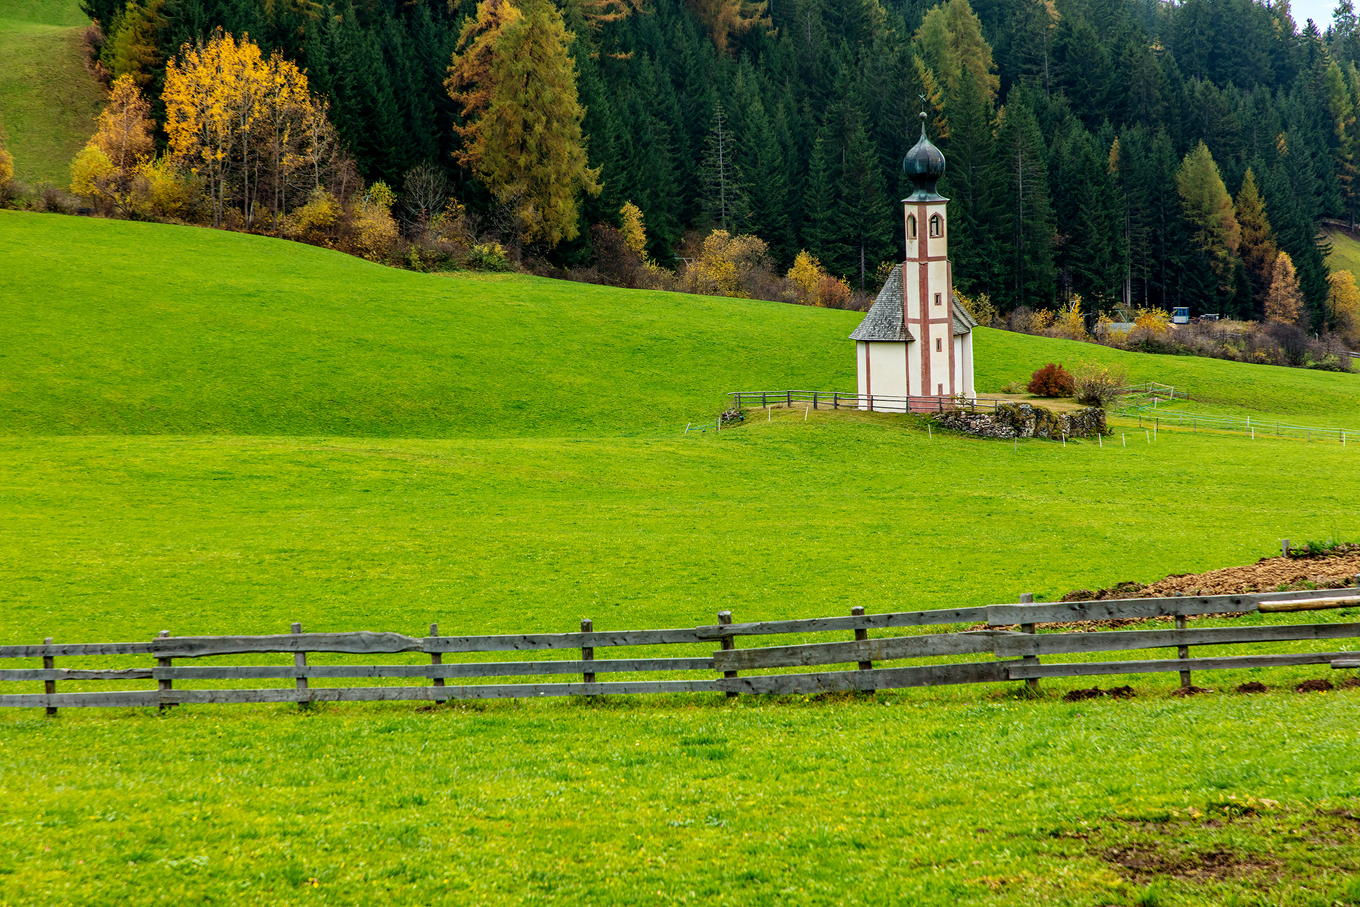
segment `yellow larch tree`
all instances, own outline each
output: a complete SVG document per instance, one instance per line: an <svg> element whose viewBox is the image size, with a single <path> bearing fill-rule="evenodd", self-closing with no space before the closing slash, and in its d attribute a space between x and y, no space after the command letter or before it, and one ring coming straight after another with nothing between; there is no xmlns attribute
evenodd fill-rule
<svg viewBox="0 0 1360 907"><path fill-rule="evenodd" d="M137 213L140 197L145 195L144 167L151 158L154 147L150 106L132 75L124 74L113 81L109 100L98 118L97 131L73 162L71 190L75 194L90 201L95 207L107 212L116 211L126 216Z"/></svg>
<svg viewBox="0 0 1360 907"><path fill-rule="evenodd" d="M1297 325L1304 309L1303 299L1292 260L1288 253L1281 250L1276 257L1271 285L1265 301L1265 313L1267 321Z"/></svg>
<svg viewBox="0 0 1360 907"><path fill-rule="evenodd" d="M499 201L513 210L521 242L541 242L549 247L578 236L579 195L600 192L599 169L589 168L581 124L584 114L577 95L575 65L567 50L573 38L550 0L525 0L521 9L506 0L482 0L476 17L464 25L445 85L451 98L463 108L464 124L454 127L466 144L454 157L472 168Z"/></svg>

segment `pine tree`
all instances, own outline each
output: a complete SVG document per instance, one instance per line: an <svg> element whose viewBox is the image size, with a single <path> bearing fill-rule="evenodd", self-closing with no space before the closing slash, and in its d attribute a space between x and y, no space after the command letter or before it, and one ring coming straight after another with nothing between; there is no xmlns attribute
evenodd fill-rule
<svg viewBox="0 0 1360 907"><path fill-rule="evenodd" d="M915 44L919 53L948 98L958 97L962 71L968 70L989 101L995 99L999 84L991 48L983 36L980 23L967 0L948 0L944 4L931 8L915 35Z"/></svg>
<svg viewBox="0 0 1360 907"><path fill-rule="evenodd" d="M1277 256L1273 269L1271 286L1265 301L1265 316L1267 321L1289 324L1299 326L1304 312L1303 298L1292 262L1287 252L1280 252Z"/></svg>
<svg viewBox="0 0 1360 907"><path fill-rule="evenodd" d="M1333 132L1332 153L1335 179L1351 226L1355 224L1357 188L1355 184L1356 174L1356 105L1340 67L1333 60L1326 70L1326 99Z"/></svg>
<svg viewBox="0 0 1360 907"><path fill-rule="evenodd" d="M1109 174L1109 155L1098 152L1091 137L1078 121L1073 120L1056 140L1050 154L1050 171L1054 188L1053 201L1060 241L1055 256L1064 295L1075 292L1092 304L1104 306L1113 302L1118 294L1118 284L1123 275L1120 236L1118 188Z"/></svg>
<svg viewBox="0 0 1360 907"><path fill-rule="evenodd" d="M599 193L598 170L589 168L581 125L583 114L577 98L575 70L567 49L572 36L566 32L560 15L548 0L528 0L522 12L503 0L482 0L477 18L465 25L447 82L450 96L462 105L468 122L456 129L466 144L458 159L469 164L502 202L513 206L526 242L540 240L549 248L578 234L580 192Z"/></svg>
<svg viewBox="0 0 1360 907"><path fill-rule="evenodd" d="M1177 185L1183 212L1192 240L1204 263L1212 272L1213 284L1205 284L1218 292L1205 291L1205 298L1194 301L1202 306L1220 308L1214 301L1214 296L1233 293L1233 265L1240 240L1240 228L1233 210L1233 204L1207 146L1202 142L1186 155L1177 174Z"/></svg>
<svg viewBox="0 0 1360 907"><path fill-rule="evenodd" d="M1007 252L1003 292L1004 308L1011 309L1023 305L1034 307L1047 306L1053 298L1055 272L1053 258L1054 225L1048 190L1044 142L1028 100L1021 88L1013 88L1002 111L996 142L999 170L1004 176L1002 221Z"/></svg>
<svg viewBox="0 0 1360 907"><path fill-rule="evenodd" d="M749 57L742 57L732 88L734 134L740 136L736 149L741 171L747 175L747 188L751 214L750 230L767 242L772 256L781 269L789 265L798 251L788 217L789 188L783 153L762 99L762 86Z"/></svg>
<svg viewBox="0 0 1360 907"><path fill-rule="evenodd" d="M703 210L708 220L719 229L733 234L743 232L750 219L750 203L739 164L735 141L724 107L719 103L714 107L713 120L701 169L704 197Z"/></svg>
<svg viewBox="0 0 1360 907"><path fill-rule="evenodd" d="M101 61L116 78L126 75L131 77L139 89L146 90L152 87L158 72L163 72L164 62L158 50L160 33L168 26L164 16L166 0L146 0L142 4L133 0L115 18L111 26L113 30L100 55Z"/></svg>
<svg viewBox="0 0 1360 907"><path fill-rule="evenodd" d="M834 198L828 153L824 129L819 129L814 140L813 149L809 165L807 187L804 196L803 210L806 215L801 234L803 244L818 259L823 259L831 248L832 234L831 214Z"/></svg>
<svg viewBox="0 0 1360 907"><path fill-rule="evenodd" d="M1260 317L1263 312L1264 301L1273 279L1274 264L1278 249L1263 200L1258 189L1254 171L1248 167L1235 203L1235 214L1240 227L1240 257L1251 284L1254 317Z"/></svg>
<svg viewBox="0 0 1360 907"><path fill-rule="evenodd" d="M1001 256L995 240L1000 229L997 202L999 187L995 157L995 120L991 106L970 72L966 71L961 75L958 97L945 108L951 124L950 136L944 147L948 165L940 191L951 199L950 253L954 263L954 285L966 295L987 294L994 297L1000 293L1002 277Z"/></svg>

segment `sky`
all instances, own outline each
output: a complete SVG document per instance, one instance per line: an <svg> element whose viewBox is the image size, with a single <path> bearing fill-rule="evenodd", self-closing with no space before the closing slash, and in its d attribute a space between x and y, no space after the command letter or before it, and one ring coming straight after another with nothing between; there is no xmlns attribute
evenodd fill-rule
<svg viewBox="0 0 1360 907"><path fill-rule="evenodd" d="M1302 31L1308 19L1312 17L1320 32L1324 32L1331 23L1332 14L1336 5L1335 0L1291 0L1290 7L1292 15L1300 31Z"/></svg>

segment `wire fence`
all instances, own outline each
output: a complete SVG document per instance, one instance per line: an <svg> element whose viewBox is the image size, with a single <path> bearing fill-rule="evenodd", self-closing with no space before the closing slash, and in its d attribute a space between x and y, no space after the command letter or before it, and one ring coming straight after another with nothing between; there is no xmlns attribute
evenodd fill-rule
<svg viewBox="0 0 1360 907"><path fill-rule="evenodd" d="M1166 423L1168 427L1189 428L1193 431L1206 430L1235 432L1249 434L1254 438L1258 435L1314 441L1336 440L1344 446L1350 438L1360 438L1360 431L1352 429L1315 427L1295 425L1278 421L1228 416L1203 415L1172 410L1155 411L1140 408L1136 409L1121 409L1118 414L1138 418L1140 427L1151 426L1155 429Z"/></svg>

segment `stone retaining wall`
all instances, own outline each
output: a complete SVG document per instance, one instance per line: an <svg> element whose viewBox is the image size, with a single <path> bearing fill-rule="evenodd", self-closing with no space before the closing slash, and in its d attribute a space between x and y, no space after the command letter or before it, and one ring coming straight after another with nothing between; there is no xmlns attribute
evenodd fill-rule
<svg viewBox="0 0 1360 907"><path fill-rule="evenodd" d="M1046 408L1024 403L998 404L996 412L947 412L931 417L935 423L947 429L978 436L1004 439L1021 438L1040 438L1060 440L1064 435L1069 438L1080 438L1109 433L1105 411L1097 406L1066 413L1056 413Z"/></svg>

